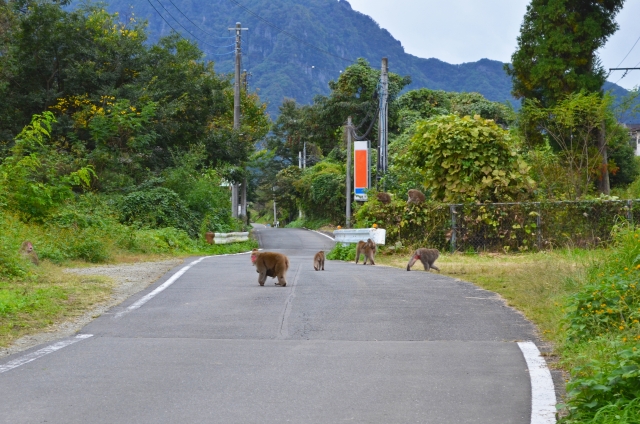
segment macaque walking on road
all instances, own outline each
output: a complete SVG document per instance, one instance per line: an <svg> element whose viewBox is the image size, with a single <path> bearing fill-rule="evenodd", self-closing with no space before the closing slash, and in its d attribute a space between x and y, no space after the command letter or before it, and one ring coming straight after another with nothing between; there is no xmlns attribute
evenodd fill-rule
<svg viewBox="0 0 640 424"><path fill-rule="evenodd" d="M356 265L358 262L361 254L364 254L365 258L363 264L366 265L368 260L370 261L371 265L375 265L374 259L377 247L375 243L369 238L366 242L362 241L358 241L356 248Z"/></svg>
<svg viewBox="0 0 640 424"><path fill-rule="evenodd" d="M259 274L259 285L263 287L267 277L276 278L277 276L278 281L277 285L285 287L287 283L286 280L286 273L289 267L289 260L284 254L273 252L260 252L256 249L252 249L251 260L256 269Z"/></svg>
<svg viewBox="0 0 640 424"><path fill-rule="evenodd" d="M314 268L316 271L320 270L324 270L325 256L325 255L324 251L320 251L314 255Z"/></svg>
<svg viewBox="0 0 640 424"><path fill-rule="evenodd" d="M410 271L410 269L418 259L421 261L424 267L425 271L429 271L431 267L432 268L440 272L439 268L434 265L433 264L439 256L439 252L437 249L419 248L412 255L408 263L407 267L407 271Z"/></svg>

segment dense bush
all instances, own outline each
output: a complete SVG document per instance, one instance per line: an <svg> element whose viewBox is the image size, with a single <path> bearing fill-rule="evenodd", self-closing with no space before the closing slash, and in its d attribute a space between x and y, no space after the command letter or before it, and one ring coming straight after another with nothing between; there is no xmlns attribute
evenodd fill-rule
<svg viewBox="0 0 640 424"><path fill-rule="evenodd" d="M198 235L198 224L195 216L187 207L182 199L174 191L162 187L158 187L144 191L135 191L123 197L119 204L121 218L121 222L128 225L133 225L139 228L159 228L174 227L184 231L194 238Z"/></svg>
<svg viewBox="0 0 640 424"><path fill-rule="evenodd" d="M626 415L633 418L631 411L638 411L637 400L640 396L640 229L625 228L615 233L615 245L603 263L593 264L589 270L585 283L579 286L579 290L568 298L566 318L568 329L567 348L590 351L589 358L583 358L582 364L571 369L571 379L567 385L568 393L567 409L570 415L563 421L570 423L596 422L604 424L604 416L618 417L618 421L609 422L631 423L637 421L621 419Z"/></svg>

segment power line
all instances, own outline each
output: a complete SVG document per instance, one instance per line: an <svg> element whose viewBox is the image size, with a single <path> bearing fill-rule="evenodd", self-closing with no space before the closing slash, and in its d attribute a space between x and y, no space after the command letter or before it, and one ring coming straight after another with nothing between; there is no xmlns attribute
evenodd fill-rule
<svg viewBox="0 0 640 424"><path fill-rule="evenodd" d="M166 11L168 15L172 18L184 29L193 37L204 44L214 48L219 48L230 47L234 45L234 44L229 45L225 46L218 46L210 44L202 40L192 33L179 21L173 16L159 0L157 0L161 7Z"/></svg>
<svg viewBox="0 0 640 424"><path fill-rule="evenodd" d="M265 23L273 28L295 40L308 46L323 53L351 63L355 62L354 60L342 57L332 53L327 50L323 49L312 44L286 31L265 19L245 6L240 3L236 0L230 0L234 3L252 15Z"/></svg>
<svg viewBox="0 0 640 424"><path fill-rule="evenodd" d="M209 33L205 30L203 29L194 22L185 14L181 11L179 7L175 5L175 4L172 0L168 0L188 21L205 34L211 37L217 38L228 39L236 38L233 36L219 36L213 35Z"/></svg>
<svg viewBox="0 0 640 424"><path fill-rule="evenodd" d="M629 51L617 66L618 68L621 65L635 47L636 45L640 40L640 35Z"/></svg>

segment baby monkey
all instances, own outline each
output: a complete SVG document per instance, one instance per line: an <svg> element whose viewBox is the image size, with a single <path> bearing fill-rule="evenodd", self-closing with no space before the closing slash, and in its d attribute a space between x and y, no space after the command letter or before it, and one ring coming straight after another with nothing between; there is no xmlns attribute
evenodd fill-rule
<svg viewBox="0 0 640 424"><path fill-rule="evenodd" d="M325 256L325 255L324 251L320 251L314 255L314 268L316 271L320 270L324 270Z"/></svg>
<svg viewBox="0 0 640 424"><path fill-rule="evenodd" d="M432 268L440 272L439 268L433 265L436 260L439 256L439 252L437 249L419 248L412 255L408 263L407 267L407 271L410 271L411 268L417 260L421 261L424 267L425 271L429 271L431 267Z"/></svg>

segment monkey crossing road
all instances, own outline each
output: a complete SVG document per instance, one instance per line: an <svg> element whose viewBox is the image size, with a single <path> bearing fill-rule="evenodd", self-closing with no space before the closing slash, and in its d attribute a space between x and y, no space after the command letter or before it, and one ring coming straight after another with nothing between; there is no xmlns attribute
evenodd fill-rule
<svg viewBox="0 0 640 424"><path fill-rule="evenodd" d="M319 250L329 251L334 244L330 238L304 229L260 228L255 230L263 249L286 254L290 261L286 287L275 286L276 279L269 278L261 287L249 254L189 259L149 287L91 322L76 337L38 347L0 360L0 423L296 423L530 423L540 398L532 386L540 367L533 369L518 342L536 341L533 326L491 293L441 274L327 260L324 272L315 272L312 259ZM555 422L545 417L536 423Z"/></svg>

